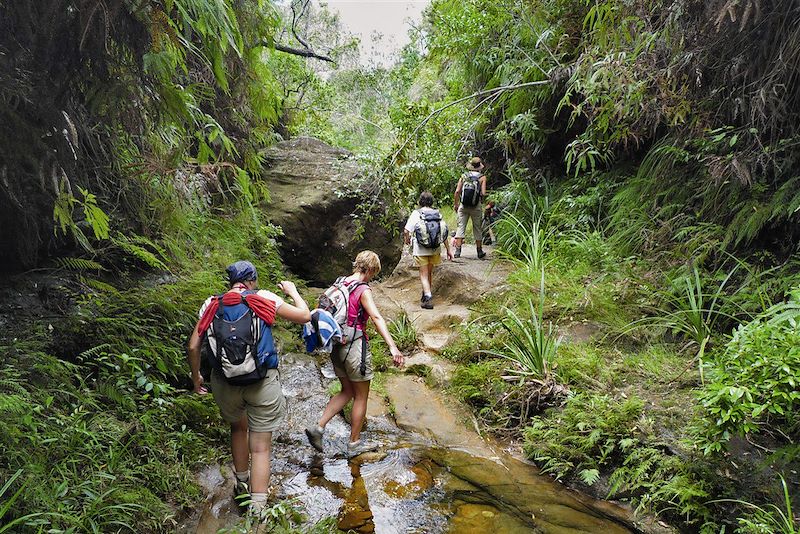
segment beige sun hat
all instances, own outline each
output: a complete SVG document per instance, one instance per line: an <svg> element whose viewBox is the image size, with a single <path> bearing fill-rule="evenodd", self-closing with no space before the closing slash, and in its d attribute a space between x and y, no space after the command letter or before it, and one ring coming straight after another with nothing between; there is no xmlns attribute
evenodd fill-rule
<svg viewBox="0 0 800 534"><path fill-rule="evenodd" d="M468 170L475 171L481 171L484 167L483 160L479 157L473 157L467 162L466 167Z"/></svg>

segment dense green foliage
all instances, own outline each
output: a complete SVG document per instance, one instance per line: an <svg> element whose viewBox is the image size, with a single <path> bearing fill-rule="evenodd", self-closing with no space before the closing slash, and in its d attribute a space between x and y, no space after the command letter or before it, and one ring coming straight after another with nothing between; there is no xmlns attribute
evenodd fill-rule
<svg viewBox="0 0 800 534"><path fill-rule="evenodd" d="M305 35L340 62L337 68L312 67L305 59L269 50L274 43L296 40L296 4L277 6L267 0L54 0L26 2L0 1L0 177L0 248L11 270L42 265L61 281L57 294L67 302L55 317L0 340L6 358L0 369L0 445L4 523L31 531L165 531L198 496L190 469L220 458L222 439L210 401L180 394L186 386L182 347L201 299L222 286L217 274L232 257L254 258L264 278L281 270L273 243L277 230L265 222L261 149L282 136L311 134L354 151L373 166L365 178L406 207L426 188L447 206L466 157L479 154L487 161L492 197L504 210L495 228L498 254L515 266L508 294L486 303L443 355L457 363L449 389L475 409L481 424L524 441L526 453L555 476L629 500L692 531L795 532L791 506L797 495L796 476L779 489L776 474L797 472L798 344L796 301L787 297L800 285L798 261L800 126L800 6L789 0L434 0L394 67L358 67L353 57L356 44L331 12L302 5ZM418 336L407 316L390 324L404 350L414 349ZM389 368L389 353L379 340L373 345L377 370ZM271 509L281 528L293 529L290 508ZM151 270L172 273L153 281Z"/></svg>
<svg viewBox="0 0 800 534"><path fill-rule="evenodd" d="M761 241L783 259L797 242L792 228L798 202L793 166L797 158L797 93L788 89L798 70L797 22L800 12L792 2L755 0L746 2L548 0L530 3L516 0L455 2L435 1L427 13L426 58L417 66L415 84L438 83L437 90L423 91L395 123L399 130L393 170L410 188L428 187L449 189L455 164L476 150L496 163L489 177L501 181L500 172L513 176L521 164L536 183L547 180L551 186L563 183L567 177L615 167L615 162L640 161L628 173L600 174L574 185L601 189L604 202L592 215L596 223L609 221L626 251L653 250L668 241L692 241L691 249L726 250ZM789 239L772 240L775 230ZM416 128L427 117L424 129Z"/></svg>
<svg viewBox="0 0 800 534"><path fill-rule="evenodd" d="M750 435L776 428L782 429L790 435L797 434L800 374L800 333L797 321L797 301L792 301L787 305L779 305L768 310L765 315L735 329L731 338L709 366L708 383L701 396L701 401L708 417L708 452L720 451L732 435Z"/></svg>
<svg viewBox="0 0 800 534"><path fill-rule="evenodd" d="M269 47L281 23L278 11L266 0L236 2L229 0L80 1L0 2L0 55L9 60L0 65L3 133L0 196L3 258L13 258L2 267L39 266L39 274L19 275L20 288L34 284L0 340L5 359L0 367L0 468L3 530L64 532L171 531L201 497L192 472L195 466L227 460L226 433L211 399L187 395L186 341L204 297L224 289L221 271L235 257L255 261L263 281L274 280L282 270L273 241L279 231L265 221L263 206L269 194L260 179L262 162L258 151L272 142L285 101L269 63Z"/></svg>
<svg viewBox="0 0 800 534"><path fill-rule="evenodd" d="M65 245L64 239L54 239L49 214L55 217L57 233L66 234L91 253L96 240L131 230L148 237L156 236L168 220L161 202L174 203L177 190L253 193L249 178L260 176L261 162L258 150L274 138L273 127L281 113L282 100L263 52L279 24L277 13L267 0L233 2L229 0L97 1L50 0L43 2L3 2L0 7L3 29L0 49L9 61L3 64L2 106L4 185L2 189L4 255L17 259L4 267L33 266L49 248Z"/></svg>

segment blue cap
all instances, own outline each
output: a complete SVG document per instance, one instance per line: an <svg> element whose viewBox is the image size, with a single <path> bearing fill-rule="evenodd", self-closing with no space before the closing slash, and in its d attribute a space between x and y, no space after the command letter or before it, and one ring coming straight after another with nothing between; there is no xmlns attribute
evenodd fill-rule
<svg viewBox="0 0 800 534"><path fill-rule="evenodd" d="M230 283L233 284L239 282L248 281L257 279L257 272L255 266L249 261L240 260L228 266L226 269Z"/></svg>

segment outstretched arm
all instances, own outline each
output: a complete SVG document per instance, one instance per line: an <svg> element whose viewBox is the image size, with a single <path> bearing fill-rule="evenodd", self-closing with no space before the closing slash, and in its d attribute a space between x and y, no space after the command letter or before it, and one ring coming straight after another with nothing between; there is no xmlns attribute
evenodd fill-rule
<svg viewBox="0 0 800 534"><path fill-rule="evenodd" d="M311 320L309 309L306 303L298 292L294 283L290 281L282 281L277 285L285 294L293 300L294 305L289 304L284 302L278 309L276 315L296 324L303 324Z"/></svg>
<svg viewBox="0 0 800 534"><path fill-rule="evenodd" d="M379 312L372 296L372 291L369 288L362 293L360 301L361 304L375 325L378 332L388 345L393 358L394 365L399 367L403 365L404 361L404 357L397 347L389 331L385 320Z"/></svg>

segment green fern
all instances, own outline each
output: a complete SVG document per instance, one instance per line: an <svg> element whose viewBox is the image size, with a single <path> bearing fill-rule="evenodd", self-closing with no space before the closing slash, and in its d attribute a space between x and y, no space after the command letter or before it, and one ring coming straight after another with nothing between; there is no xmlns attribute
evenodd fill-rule
<svg viewBox="0 0 800 534"><path fill-rule="evenodd" d="M18 416L27 413L30 409L30 399L26 396L15 394L11 394L11 395L0 393L0 412L14 416Z"/></svg>
<svg viewBox="0 0 800 534"><path fill-rule="evenodd" d="M581 470L578 474L583 483L591 486L599 480L600 474L598 469L593 468L591 469L585 469Z"/></svg>
<svg viewBox="0 0 800 534"><path fill-rule="evenodd" d="M79 358L84 361L106 352L113 347L110 343L104 343L86 350L80 353Z"/></svg>
<svg viewBox="0 0 800 534"><path fill-rule="evenodd" d="M141 236L134 235L130 237L120 233L111 239L117 247L135 259L152 268L166 271L169 270L164 261L164 250L156 245L150 240ZM154 251L149 250L144 247L151 247Z"/></svg>
<svg viewBox="0 0 800 534"><path fill-rule="evenodd" d="M97 394L108 399L117 405L125 409L135 408L135 403L131 396L130 392L124 391L117 385L107 381L97 383Z"/></svg>
<svg viewBox="0 0 800 534"><path fill-rule="evenodd" d="M79 281L86 286L101 292L113 293L117 293L118 291L114 286L110 284L97 279L80 276Z"/></svg>
<svg viewBox="0 0 800 534"><path fill-rule="evenodd" d="M83 271L96 270L105 271L106 269L99 263L93 260L82 258L67 257L65 258L57 258L56 262L60 268L71 271Z"/></svg>
<svg viewBox="0 0 800 534"><path fill-rule="evenodd" d="M0 377L0 391L3 391L13 393L24 396L28 395L28 391L23 387L19 378ZM8 368L9 373L12 369Z"/></svg>

